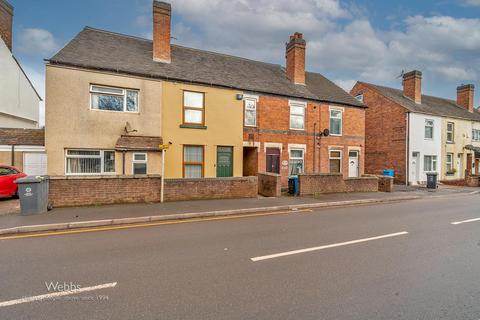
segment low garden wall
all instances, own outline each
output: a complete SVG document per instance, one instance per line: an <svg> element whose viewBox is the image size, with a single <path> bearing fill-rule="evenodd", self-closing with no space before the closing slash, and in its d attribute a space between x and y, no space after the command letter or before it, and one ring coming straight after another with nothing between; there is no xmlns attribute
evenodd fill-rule
<svg viewBox="0 0 480 320"><path fill-rule="evenodd" d="M348 178L344 179L342 174L329 174L318 173L314 174L301 174L298 176L299 180L299 195L309 195L319 193L333 193L356 192L376 192L380 189L378 184L379 178L375 176L365 176L357 178Z"/></svg>
<svg viewBox="0 0 480 320"><path fill-rule="evenodd" d="M52 206L57 207L127 203L154 202L160 202L161 179L160 175L149 175L147 176L126 176L64 177L50 177L49 186L49 201ZM171 201L209 199L246 198L257 196L257 177L241 177L239 178L212 178L190 179L165 179L164 201Z"/></svg>
<svg viewBox="0 0 480 320"><path fill-rule="evenodd" d="M269 173L265 172L266 173L258 173L258 194L267 197L281 197L281 175L273 173Z"/></svg>
<svg viewBox="0 0 480 320"><path fill-rule="evenodd" d="M465 180L466 185L470 187L479 187L480 185L480 176L476 175L474 176L467 176Z"/></svg>
<svg viewBox="0 0 480 320"><path fill-rule="evenodd" d="M378 191L383 192L393 192L394 182L394 178L389 176L378 176Z"/></svg>

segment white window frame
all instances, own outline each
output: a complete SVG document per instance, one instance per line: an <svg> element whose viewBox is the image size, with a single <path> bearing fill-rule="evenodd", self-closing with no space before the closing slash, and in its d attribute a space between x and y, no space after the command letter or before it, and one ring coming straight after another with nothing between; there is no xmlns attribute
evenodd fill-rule
<svg viewBox="0 0 480 320"><path fill-rule="evenodd" d="M455 123L453 122L447 122L446 139L447 143L454 143L455 139L454 135L455 131ZM449 130L449 125L453 126L451 130ZM451 135L451 140L448 139L450 133Z"/></svg>
<svg viewBox="0 0 480 320"><path fill-rule="evenodd" d="M94 111L107 112L112 112L117 113L122 112L134 114L138 114L140 111L140 90L134 89L111 86L92 84L90 84L90 110ZM92 102L93 98L92 94L96 94L94 93L100 94L118 96L123 96L123 111L107 110L93 108L93 104ZM127 91L137 92L137 111L127 111ZM122 90L122 94L117 94L109 92L104 92L100 90L95 90L94 87L101 88L120 90Z"/></svg>
<svg viewBox="0 0 480 320"><path fill-rule="evenodd" d="M249 127L257 127L257 123L258 109L257 105L259 100L258 96L248 95L243 95L244 101L244 126ZM253 108L255 115L255 122L252 126L252 124L247 124L246 122L247 116L246 118L247 110L247 101L253 101L254 103L254 110Z"/></svg>
<svg viewBox="0 0 480 320"><path fill-rule="evenodd" d="M330 107L329 110L329 125L330 135L333 136L343 136L343 120L344 108L338 107ZM340 117L334 117L334 119L340 119L340 134L332 133L331 127L332 111L339 111L340 113Z"/></svg>
<svg viewBox="0 0 480 320"><path fill-rule="evenodd" d="M64 158L65 176L92 176L113 175L117 174L114 166L114 172L104 172L104 152L113 152L116 157L115 150L105 149L88 149L74 148L70 148L65 150ZM101 173L67 173L67 158L90 158L101 159ZM89 155L68 155L68 151L99 151L99 156Z"/></svg>
<svg viewBox="0 0 480 320"><path fill-rule="evenodd" d="M476 141L476 142L480 141L480 130L476 129L472 129L472 141Z"/></svg>
<svg viewBox="0 0 480 320"><path fill-rule="evenodd" d="M132 175L136 175L135 174L134 170L135 164L145 164L146 166L146 173L144 174L148 174L148 154L145 152L134 152L132 155ZM145 160L136 160L135 157L137 155L143 155L145 156Z"/></svg>
<svg viewBox="0 0 480 320"><path fill-rule="evenodd" d="M307 104L306 102L289 100L289 128L290 130L305 131L306 125L306 118ZM303 128L292 128L292 116L303 116ZM296 107L303 108L303 114L292 113L292 107Z"/></svg>
<svg viewBox="0 0 480 320"><path fill-rule="evenodd" d="M424 166L423 171L426 172L436 172L437 170L437 160L438 160L436 155L424 155ZM426 158L429 157L430 157L430 164L431 170L426 170L425 164L426 162Z"/></svg>
<svg viewBox="0 0 480 320"><path fill-rule="evenodd" d="M433 140L435 136L435 131L434 129L435 125L435 121L432 119L425 119L424 134L424 139L427 140ZM427 137L426 134L426 129L427 127L431 127L432 129L432 137ZM430 125L428 125L429 122L433 123Z"/></svg>
<svg viewBox="0 0 480 320"><path fill-rule="evenodd" d="M343 150L337 149L329 149L329 164L328 162L329 173L333 173L331 172L330 171L330 162L332 159L336 160L340 160L340 172L338 172L343 174ZM333 152L338 152L340 153L340 157L332 157L331 153Z"/></svg>
<svg viewBox="0 0 480 320"><path fill-rule="evenodd" d="M446 156L446 173L448 174L453 172L454 168L454 154L452 153L447 153ZM450 170L448 170L448 168L450 165ZM450 161L448 160L449 158L450 156Z"/></svg>
<svg viewBox="0 0 480 320"><path fill-rule="evenodd" d="M288 171L290 176L290 160L302 160L302 164L303 170L301 173L305 173L305 159L306 149L306 145L300 144L290 144L292 145L288 145L288 154L289 160ZM301 158L297 157L291 157L291 151L293 150L298 151L302 151L302 156Z"/></svg>

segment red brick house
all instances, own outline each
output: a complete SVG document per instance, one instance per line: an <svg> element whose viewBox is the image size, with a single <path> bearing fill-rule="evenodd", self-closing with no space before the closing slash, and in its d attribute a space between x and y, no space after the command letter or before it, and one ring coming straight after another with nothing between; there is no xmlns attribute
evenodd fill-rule
<svg viewBox="0 0 480 320"><path fill-rule="evenodd" d="M243 96L245 109L244 126L244 158L243 163L245 176L255 175L259 172L279 173L282 177L282 188L287 186L289 176L299 173L343 173L344 177L360 177L364 172L365 118L365 106L321 74L305 71L305 59L306 43L301 33L294 33L286 47L286 69L276 65L271 65L272 72L267 75L271 80L266 79L265 83L256 90L252 90ZM329 130L330 136L322 136L325 129Z"/></svg>

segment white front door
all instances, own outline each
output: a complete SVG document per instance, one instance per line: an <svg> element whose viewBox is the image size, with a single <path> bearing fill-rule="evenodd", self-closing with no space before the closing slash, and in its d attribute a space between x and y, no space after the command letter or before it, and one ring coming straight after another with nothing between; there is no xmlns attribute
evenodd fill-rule
<svg viewBox="0 0 480 320"><path fill-rule="evenodd" d="M419 160L419 153L417 152L413 152L412 155L412 159L410 168L411 172L411 180L413 185L417 185L419 180L420 163Z"/></svg>
<svg viewBox="0 0 480 320"><path fill-rule="evenodd" d="M358 177L359 175L359 152L357 151L349 151L349 177Z"/></svg>
<svg viewBox="0 0 480 320"><path fill-rule="evenodd" d="M39 153L41 152L36 153L32 152L28 153L24 153L24 157L23 172L29 175L35 175L33 176L42 175L47 175L47 155L44 153Z"/></svg>

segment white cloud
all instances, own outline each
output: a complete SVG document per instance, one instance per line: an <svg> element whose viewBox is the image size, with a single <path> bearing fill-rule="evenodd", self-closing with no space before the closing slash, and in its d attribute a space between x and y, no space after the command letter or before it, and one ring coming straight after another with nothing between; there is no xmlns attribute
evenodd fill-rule
<svg viewBox="0 0 480 320"><path fill-rule="evenodd" d="M48 31L44 29L36 28L26 28L20 32L19 39L19 51L32 55L48 55L53 53L59 48L53 35Z"/></svg>
<svg viewBox="0 0 480 320"><path fill-rule="evenodd" d="M463 0L462 3L465 6L480 6L480 0Z"/></svg>

